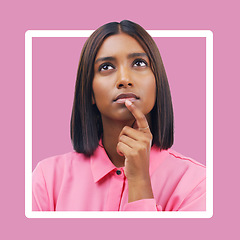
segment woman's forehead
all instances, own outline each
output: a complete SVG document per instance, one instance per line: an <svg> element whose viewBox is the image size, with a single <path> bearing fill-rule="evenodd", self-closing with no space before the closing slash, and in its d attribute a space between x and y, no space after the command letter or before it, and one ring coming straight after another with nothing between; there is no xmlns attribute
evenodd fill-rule
<svg viewBox="0 0 240 240"><path fill-rule="evenodd" d="M113 35L104 40L104 41L99 50L97 54L97 57L99 57L114 56L115 54L134 53L145 53L145 52L137 40L130 36L124 33L120 33L120 34Z"/></svg>

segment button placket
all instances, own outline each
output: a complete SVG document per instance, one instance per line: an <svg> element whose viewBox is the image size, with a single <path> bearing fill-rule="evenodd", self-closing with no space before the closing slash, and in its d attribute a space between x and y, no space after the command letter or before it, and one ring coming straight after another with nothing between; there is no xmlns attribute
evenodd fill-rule
<svg viewBox="0 0 240 240"><path fill-rule="evenodd" d="M125 183L123 171L123 169L116 169L111 173L113 174L112 176L111 183L109 189L108 195L108 199L106 203L106 210L109 211L118 211L120 206L122 194Z"/></svg>

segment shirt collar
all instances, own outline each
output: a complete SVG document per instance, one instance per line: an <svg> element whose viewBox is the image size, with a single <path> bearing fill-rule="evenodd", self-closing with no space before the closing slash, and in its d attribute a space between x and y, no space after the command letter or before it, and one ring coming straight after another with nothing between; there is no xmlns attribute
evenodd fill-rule
<svg viewBox="0 0 240 240"><path fill-rule="evenodd" d="M105 176L112 171L117 169L115 165L112 163L107 154L103 146L102 145L102 141L100 140L98 148L95 151L90 160L91 162L91 168L95 184L97 182ZM164 150L160 151L157 147L153 146L151 149L150 154L150 162L149 171L151 176L157 167L165 160L166 160L168 155L169 155L168 150ZM124 171L124 167L120 168Z"/></svg>
<svg viewBox="0 0 240 240"><path fill-rule="evenodd" d="M101 144L100 143L98 147L95 151L93 155L90 160L91 162L91 168L95 184L97 182L110 172L116 168L109 158L105 150Z"/></svg>

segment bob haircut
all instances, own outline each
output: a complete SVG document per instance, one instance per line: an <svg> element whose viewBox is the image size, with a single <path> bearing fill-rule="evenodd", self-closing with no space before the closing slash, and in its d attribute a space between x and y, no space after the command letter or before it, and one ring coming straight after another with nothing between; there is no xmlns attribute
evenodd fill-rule
<svg viewBox="0 0 240 240"><path fill-rule="evenodd" d="M113 35L123 33L127 34L137 40L148 56L150 61L150 66L154 74L156 82L156 101L151 113L151 132L153 136L152 145L157 146L160 150L170 148L173 143L173 110L170 90L165 70L157 45L149 34L139 25L133 22L126 20L119 22L110 22L100 27L88 38L83 47L80 58L77 75L75 88L75 92L70 126L71 138L74 149L77 153L82 153L86 156L91 156L99 145L99 142L103 134L101 115L95 104L92 104L92 97L93 95L92 84L94 76L94 64L97 53L105 39Z"/></svg>

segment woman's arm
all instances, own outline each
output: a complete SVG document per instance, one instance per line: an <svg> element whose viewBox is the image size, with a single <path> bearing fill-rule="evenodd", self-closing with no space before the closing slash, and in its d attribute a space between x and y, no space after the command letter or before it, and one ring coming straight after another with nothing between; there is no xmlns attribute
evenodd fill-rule
<svg viewBox="0 0 240 240"><path fill-rule="evenodd" d="M39 163L33 172L32 185L32 210L35 211L48 211L52 210L50 208L48 192L46 186L46 182L43 174L42 169Z"/></svg>
<svg viewBox="0 0 240 240"><path fill-rule="evenodd" d="M152 190L150 177L149 172L149 159L152 141L152 137L147 120L143 113L130 101L126 100L125 104L136 120L137 129L132 128L127 126L123 128L119 136L119 142L117 146L117 150L120 154L125 156L125 174L128 181L128 203L135 201L143 199L154 199Z"/></svg>

